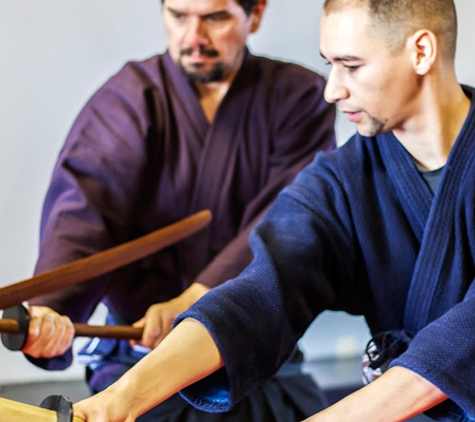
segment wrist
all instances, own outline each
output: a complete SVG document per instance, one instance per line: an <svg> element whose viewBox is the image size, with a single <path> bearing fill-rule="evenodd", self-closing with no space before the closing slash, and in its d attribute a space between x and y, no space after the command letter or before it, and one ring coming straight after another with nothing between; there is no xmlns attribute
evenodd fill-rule
<svg viewBox="0 0 475 422"><path fill-rule="evenodd" d="M208 292L210 288L202 284L198 283L193 283L190 287L183 292L179 297L185 304L186 302L186 309L192 305Z"/></svg>
<svg viewBox="0 0 475 422"><path fill-rule="evenodd" d="M146 385L144 382L140 382L128 371L117 381L102 392L98 394L101 395L101 400L106 406L109 400L111 405L116 407L119 402L121 407L127 409L128 416L135 420L149 409L154 406L157 401L155 395L147 394L147 391L143 390ZM151 396L154 399L150 400Z"/></svg>

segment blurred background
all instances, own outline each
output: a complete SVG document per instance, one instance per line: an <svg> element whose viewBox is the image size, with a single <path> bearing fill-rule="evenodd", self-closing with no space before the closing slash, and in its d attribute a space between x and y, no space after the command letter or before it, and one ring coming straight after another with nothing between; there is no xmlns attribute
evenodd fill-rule
<svg viewBox="0 0 475 422"><path fill-rule="evenodd" d="M86 101L107 78L118 71L126 61L143 59L166 49L166 43L162 26L160 0L0 0L0 287L31 277L36 259L41 208L54 163L71 124ZM261 30L250 38L251 52L300 63L325 75L328 69L319 54L319 21L323 0L270 0ZM340 377L354 379L358 370L354 363L359 360L369 335L362 318L329 312L322 315L310 328L301 342L309 360L317 365L323 362L341 361ZM83 370L77 363L63 372L45 372L28 363L20 353L9 352L0 344L0 397L7 386L20 383L81 380ZM474 36L471 30L471 17L475 16L475 2L471 0L456 0L459 18L459 33L457 69L460 82L475 85L475 56L473 52ZM343 144L354 131L354 126L338 115L337 134L339 144ZM320 382L331 386L337 383L335 372L327 373L320 374ZM103 313L100 308L92 321L100 323ZM77 348L83 340L76 339Z"/></svg>

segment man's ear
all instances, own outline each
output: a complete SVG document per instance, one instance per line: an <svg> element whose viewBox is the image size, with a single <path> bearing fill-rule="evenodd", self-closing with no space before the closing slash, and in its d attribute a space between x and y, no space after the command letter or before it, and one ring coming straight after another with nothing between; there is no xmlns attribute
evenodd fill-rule
<svg viewBox="0 0 475 422"><path fill-rule="evenodd" d="M437 38L433 32L428 30L419 30L408 39L409 47L411 50L412 64L417 74L424 75L429 72L436 60L438 53L439 55Z"/></svg>
<svg viewBox="0 0 475 422"><path fill-rule="evenodd" d="M252 10L250 15L250 19L252 19L251 29L250 32L253 33L257 31L259 29L265 9L267 5L267 0L258 0L257 4L254 6Z"/></svg>

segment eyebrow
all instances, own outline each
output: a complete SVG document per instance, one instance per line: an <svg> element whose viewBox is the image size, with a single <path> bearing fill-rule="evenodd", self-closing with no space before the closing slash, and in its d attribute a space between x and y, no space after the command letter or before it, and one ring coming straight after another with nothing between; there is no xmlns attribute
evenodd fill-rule
<svg viewBox="0 0 475 422"><path fill-rule="evenodd" d="M169 11L175 13L183 13L179 11L172 8L173 7L168 6L167 9Z"/></svg>
<svg viewBox="0 0 475 422"><path fill-rule="evenodd" d="M355 61L361 60L361 58L357 56L348 55L345 55L341 56L334 57L332 61L336 62L340 62ZM320 52L320 55L323 59L328 60L324 55Z"/></svg>
<svg viewBox="0 0 475 422"><path fill-rule="evenodd" d="M226 15L230 13L226 10L218 10L213 12L212 12L202 15L200 15L200 17L205 18L213 16ZM188 14L189 13L174 9L171 7L167 7L167 9L171 12L175 14L188 15Z"/></svg>

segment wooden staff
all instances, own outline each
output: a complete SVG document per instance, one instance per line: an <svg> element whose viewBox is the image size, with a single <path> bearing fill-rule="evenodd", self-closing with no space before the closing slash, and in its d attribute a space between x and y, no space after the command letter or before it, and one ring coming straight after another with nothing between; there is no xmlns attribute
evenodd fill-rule
<svg viewBox="0 0 475 422"><path fill-rule="evenodd" d="M134 340L141 340L143 332L143 328L130 326L108 325L104 326L96 325L91 325L80 323L75 323L73 324L75 331L75 337L94 337L115 339ZM18 334L21 332L19 322L13 319L0 319L0 333L5 334Z"/></svg>
<svg viewBox="0 0 475 422"><path fill-rule="evenodd" d="M47 409L22 403L2 398L0 398L0 420L7 422L57 422L59 418L56 411ZM72 422L83 422L83 420L77 417L73 417Z"/></svg>
<svg viewBox="0 0 475 422"><path fill-rule="evenodd" d="M0 309L12 307L32 298L56 291L83 281L88 280L121 267L152 254L185 238L199 231L208 225L212 218L210 210L205 210L134 240L74 262L38 275L20 282L0 288Z"/></svg>

